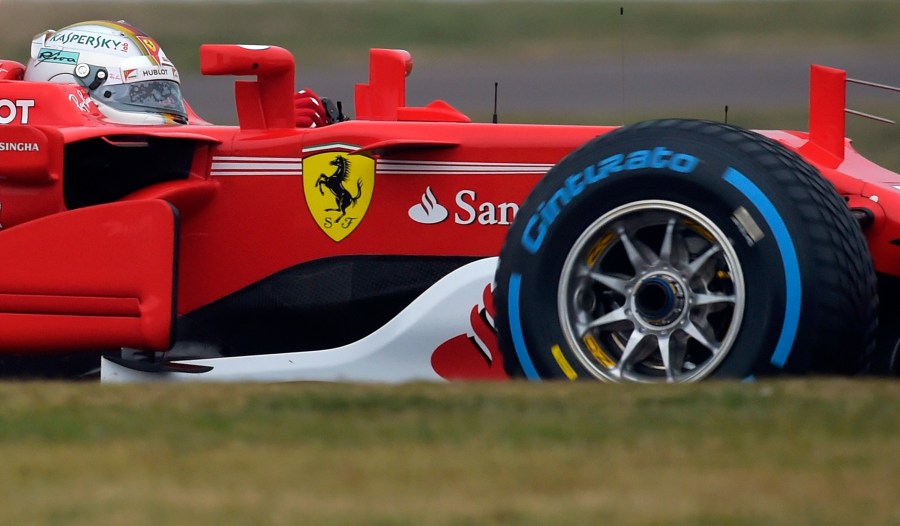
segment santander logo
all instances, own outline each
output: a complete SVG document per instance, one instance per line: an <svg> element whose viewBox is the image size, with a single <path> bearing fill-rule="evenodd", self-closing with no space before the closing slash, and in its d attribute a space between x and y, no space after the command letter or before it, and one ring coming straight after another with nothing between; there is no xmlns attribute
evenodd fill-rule
<svg viewBox="0 0 900 526"><path fill-rule="evenodd" d="M419 223L426 224L436 224L445 220L449 215L448 209L439 203L434 195L429 185L423 195L420 203L413 206L409 209L408 214L410 218Z"/></svg>
<svg viewBox="0 0 900 526"><path fill-rule="evenodd" d="M503 202L497 203L479 198L475 190L471 189L462 189L457 192L453 203L452 222L459 225L510 226L519 208L515 202ZM411 219L421 224L431 225L440 223L450 217L451 211L439 203L430 185L421 197L421 201L408 210L408 214Z"/></svg>

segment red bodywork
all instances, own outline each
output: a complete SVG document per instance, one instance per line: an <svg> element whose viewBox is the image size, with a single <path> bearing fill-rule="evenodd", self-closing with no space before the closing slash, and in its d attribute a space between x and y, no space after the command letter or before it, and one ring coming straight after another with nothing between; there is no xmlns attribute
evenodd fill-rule
<svg viewBox="0 0 900 526"><path fill-rule="evenodd" d="M7 262L0 277L0 353L47 353L123 346L154 350L170 348L176 319L292 266L338 256L373 255L489 257L498 254L517 206L550 166L587 141L614 128L474 123L442 100L417 109L405 106L405 80L413 65L406 51L372 50L369 84L356 86L356 119L320 128L296 129L293 116L294 59L281 48L213 45L201 49L202 73L209 75L255 75L257 80L240 80L235 87L239 127L214 126L191 114L191 124L182 126L127 126L107 123L79 86L22 82L20 64L0 62L9 79L0 82L0 251ZM892 185L900 183L900 176L862 159L844 137L844 72L813 66L810 132L762 132L800 153L818 167L853 207L869 209L875 219L866 231L877 271L898 275L900 194ZM367 209L318 217L309 199L328 195L318 178L328 174L312 159L319 154L344 155L372 168L371 179L351 191L369 200ZM109 152L111 161L103 165L105 179L125 195L91 189L91 158ZM440 202L448 210L446 219L433 225L412 221L409 210L419 202L426 210ZM180 158L177 173L167 175L169 156ZM79 189L73 198L66 186ZM128 182L138 172L142 181Z"/></svg>

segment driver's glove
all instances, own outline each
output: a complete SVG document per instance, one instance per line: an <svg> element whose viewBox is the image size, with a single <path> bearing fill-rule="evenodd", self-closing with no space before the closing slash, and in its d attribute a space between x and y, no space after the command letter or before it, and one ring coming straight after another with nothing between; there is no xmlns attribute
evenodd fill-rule
<svg viewBox="0 0 900 526"><path fill-rule="evenodd" d="M319 96L309 89L302 89L294 95L294 104L295 122L297 127L307 128L312 127L321 127L332 123L327 113L324 105Z"/></svg>

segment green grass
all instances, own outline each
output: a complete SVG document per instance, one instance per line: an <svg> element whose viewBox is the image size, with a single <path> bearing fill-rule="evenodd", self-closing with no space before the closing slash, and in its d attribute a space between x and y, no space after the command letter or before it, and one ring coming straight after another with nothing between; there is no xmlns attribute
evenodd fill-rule
<svg viewBox="0 0 900 526"><path fill-rule="evenodd" d="M0 383L0 500L5 524L219 524L415 525L510 524L775 524L900 524L900 506L894 493L900 482L900 456L895 438L900 434L900 386L897 382L812 380L753 384L712 383L686 387L527 383L377 386L314 384L270 385L107 386L94 384Z"/></svg>
<svg viewBox="0 0 900 526"><path fill-rule="evenodd" d="M900 3L888 1L818 2L728 2L724 3L618 2L516 2L502 1L447 3L407 1L379 1L344 3L316 2L179 3L145 2L33 3L21 0L7 0L0 5L0 15L6 22L0 38L0 57L26 59L31 36L50 27L56 29L75 22L95 18L126 19L158 39L170 57L185 71L196 68L198 46L203 42L262 43L285 46L308 64L324 61L355 59L370 47L399 47L415 50L417 56L436 54L470 56L489 52L492 56L515 57L617 52L624 41L629 51L712 50L719 52L776 52L787 48L832 47L859 47L897 49L900 39L895 23L900 17Z"/></svg>

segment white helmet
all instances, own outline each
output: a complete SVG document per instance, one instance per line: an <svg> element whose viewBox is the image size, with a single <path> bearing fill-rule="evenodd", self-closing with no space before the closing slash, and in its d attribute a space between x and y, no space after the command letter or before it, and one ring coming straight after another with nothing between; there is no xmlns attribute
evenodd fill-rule
<svg viewBox="0 0 900 526"><path fill-rule="evenodd" d="M77 84L85 88L104 116L112 122L127 124L186 124L188 119L180 88L178 72L155 41L137 29L122 21L90 21L72 25L57 31L49 30L36 36L32 41L31 54L25 73L25 80Z"/></svg>

